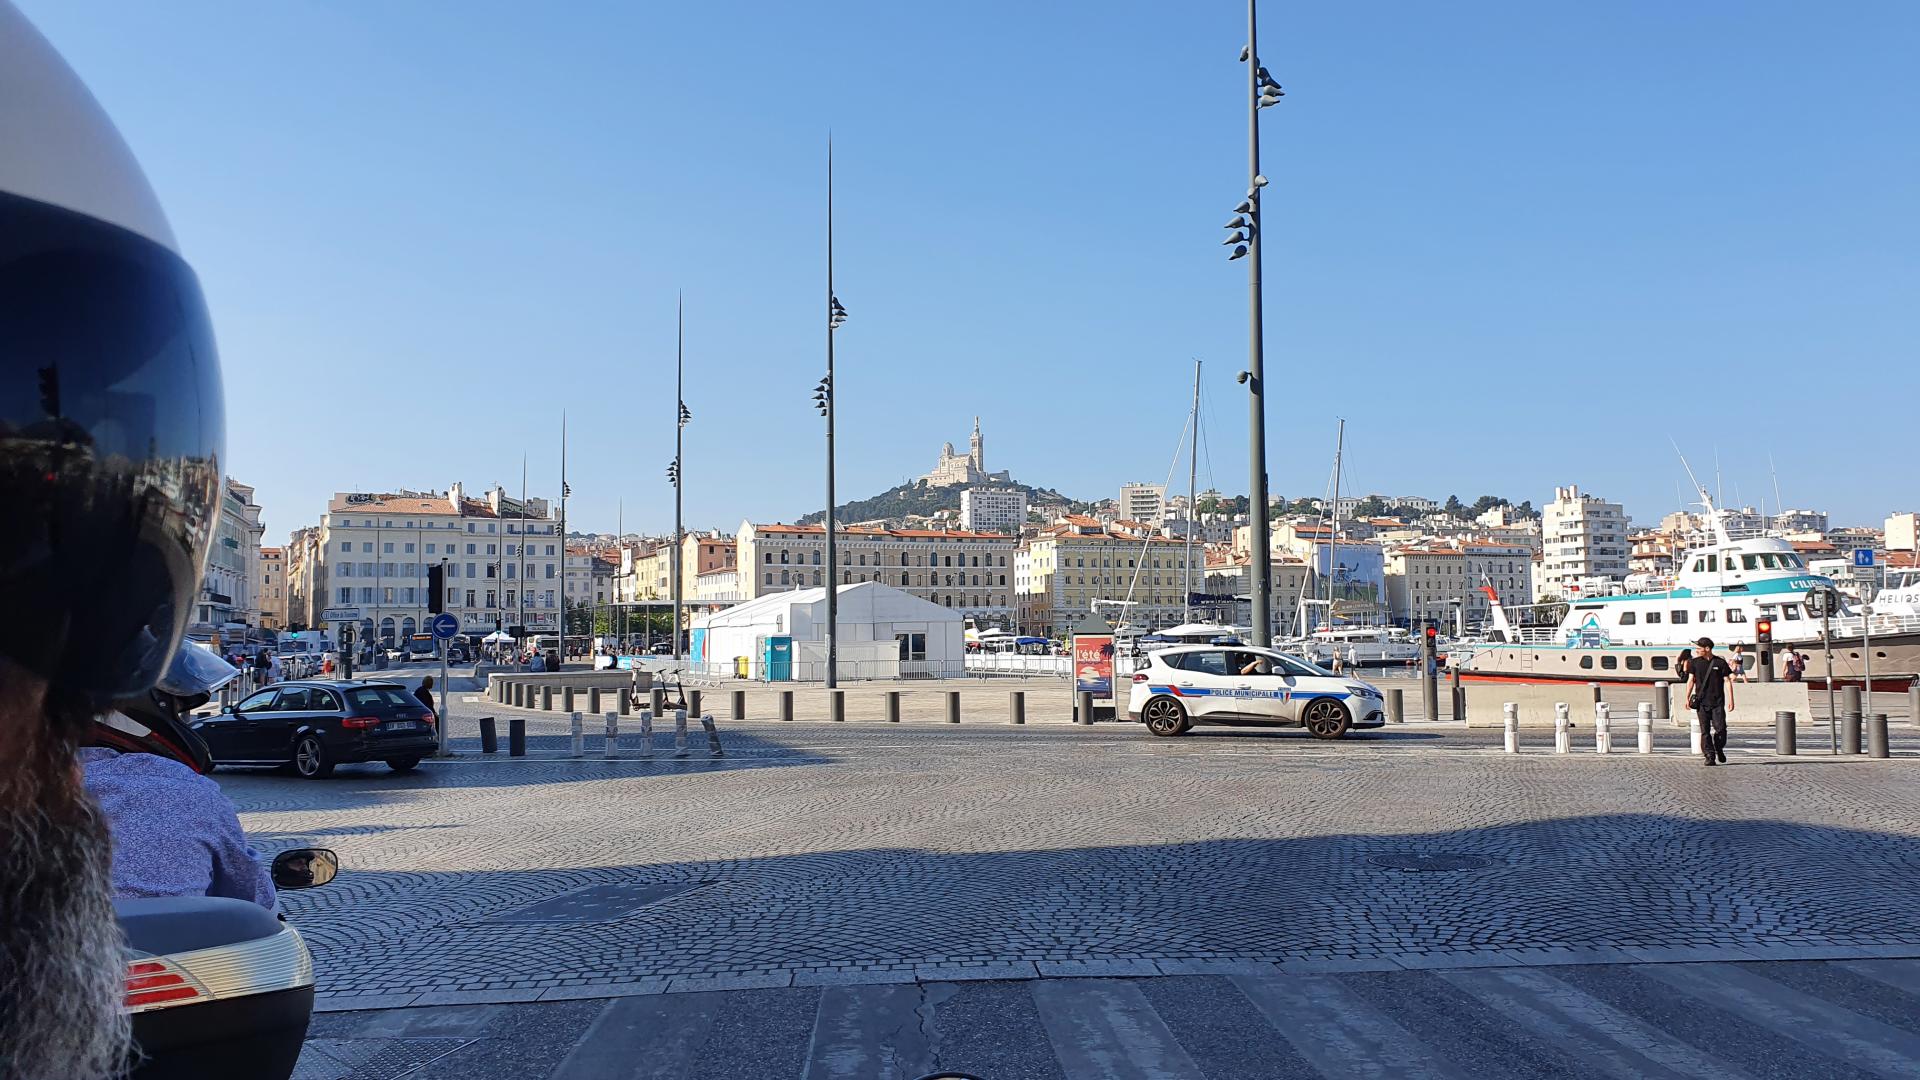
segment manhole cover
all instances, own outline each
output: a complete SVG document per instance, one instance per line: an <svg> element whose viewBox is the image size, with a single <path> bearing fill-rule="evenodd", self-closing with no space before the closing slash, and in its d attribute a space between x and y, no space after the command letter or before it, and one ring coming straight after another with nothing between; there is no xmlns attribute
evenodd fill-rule
<svg viewBox="0 0 1920 1080"><path fill-rule="evenodd" d="M627 916L639 910L709 884L706 880L657 884L619 883L588 886L482 920L486 924L561 924L610 922Z"/></svg>
<svg viewBox="0 0 1920 1080"><path fill-rule="evenodd" d="M1490 864L1490 860L1484 857L1462 854L1436 854L1390 853L1367 857L1368 862L1378 867L1409 872L1454 872L1484 868Z"/></svg>

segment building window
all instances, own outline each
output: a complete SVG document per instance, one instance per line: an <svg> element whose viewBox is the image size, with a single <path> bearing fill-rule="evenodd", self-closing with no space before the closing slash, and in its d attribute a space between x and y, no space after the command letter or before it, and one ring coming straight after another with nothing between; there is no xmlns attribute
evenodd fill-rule
<svg viewBox="0 0 1920 1080"><path fill-rule="evenodd" d="M343 541L341 544L341 551L346 552L352 552L352 545L350 541Z"/></svg>
<svg viewBox="0 0 1920 1080"><path fill-rule="evenodd" d="M476 594L474 590L467 590L465 593L465 607L472 608L476 606L475 602Z"/></svg>
<svg viewBox="0 0 1920 1080"><path fill-rule="evenodd" d="M415 553L415 543L409 542L404 544L404 553Z"/></svg>
<svg viewBox="0 0 1920 1080"><path fill-rule="evenodd" d="M337 595L337 601L341 604L350 604L352 601L352 595L353 591L351 587L339 587Z"/></svg>
<svg viewBox="0 0 1920 1080"><path fill-rule="evenodd" d="M924 662L926 658L926 635L921 633L896 634L896 639L899 645L899 660L909 662Z"/></svg>

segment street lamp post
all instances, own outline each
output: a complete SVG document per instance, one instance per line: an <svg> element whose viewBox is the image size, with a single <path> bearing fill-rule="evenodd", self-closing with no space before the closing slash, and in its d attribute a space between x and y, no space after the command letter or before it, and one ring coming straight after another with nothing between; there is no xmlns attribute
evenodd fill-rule
<svg viewBox="0 0 1920 1080"><path fill-rule="evenodd" d="M1239 59L1249 67L1249 189L1226 227L1233 231L1225 243L1233 248L1230 259L1249 257L1249 369L1240 373L1239 381L1249 386L1251 554L1249 582L1256 645L1270 646L1272 637L1269 588L1271 542L1267 488L1260 230L1261 222L1261 190L1268 182L1260 172L1258 111L1277 103L1284 93L1258 60L1256 0L1247 0L1248 39Z"/></svg>
<svg viewBox="0 0 1920 1080"><path fill-rule="evenodd" d="M832 690L837 684L837 594L838 576L835 509L834 333L846 320L847 312L837 299L833 285L832 170L831 142L829 138L827 162L827 296L828 302L826 375L815 388L815 404L825 421L826 466L825 553L827 566L825 576L826 628L827 632L825 687Z"/></svg>
<svg viewBox="0 0 1920 1080"><path fill-rule="evenodd" d="M684 306L683 297L677 303L676 395L676 448L674 458L668 469L668 476L674 491L675 519L672 550L670 554L671 596L673 610L672 655L676 662L682 658L680 631L682 623L683 585L682 561L683 555L683 511L682 486L683 434L691 415L684 401Z"/></svg>

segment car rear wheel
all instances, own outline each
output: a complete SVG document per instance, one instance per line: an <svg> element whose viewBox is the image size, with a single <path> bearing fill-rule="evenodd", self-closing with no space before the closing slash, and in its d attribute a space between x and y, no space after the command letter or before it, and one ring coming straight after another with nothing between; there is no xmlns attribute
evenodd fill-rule
<svg viewBox="0 0 1920 1080"><path fill-rule="evenodd" d="M1312 702L1307 706L1303 716L1303 725L1313 737L1325 740L1338 739L1346 733L1350 725L1350 716L1345 706L1338 701L1322 698Z"/></svg>
<svg viewBox="0 0 1920 1080"><path fill-rule="evenodd" d="M395 772L405 773L414 770L422 759L418 757L398 757L386 759L386 764Z"/></svg>
<svg viewBox="0 0 1920 1080"><path fill-rule="evenodd" d="M1155 736L1168 737L1180 735L1189 730L1190 724L1183 707L1171 698L1157 697L1148 701L1142 710L1142 719L1149 732Z"/></svg>
<svg viewBox="0 0 1920 1080"><path fill-rule="evenodd" d="M318 736L309 734L301 738L295 748L293 764L296 773L304 779L319 779L331 776L334 770L334 763L328 758L323 744Z"/></svg>

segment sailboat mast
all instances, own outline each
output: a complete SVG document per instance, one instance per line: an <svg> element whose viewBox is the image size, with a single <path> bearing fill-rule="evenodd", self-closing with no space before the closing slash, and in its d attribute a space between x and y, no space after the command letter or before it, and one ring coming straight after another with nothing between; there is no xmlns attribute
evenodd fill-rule
<svg viewBox="0 0 1920 1080"><path fill-rule="evenodd" d="M1190 624L1192 620L1193 572L1193 550L1197 513L1197 458L1201 362L1196 358L1191 419L1191 432L1188 515L1185 554L1185 585L1184 622Z"/></svg>
<svg viewBox="0 0 1920 1080"><path fill-rule="evenodd" d="M1331 626L1333 618L1333 580L1334 568L1337 562L1339 522L1340 487L1344 438L1344 419L1340 418L1338 424L1333 483L1333 499L1330 517L1330 531L1326 581L1326 625Z"/></svg>

